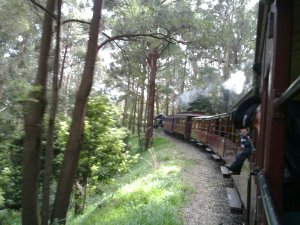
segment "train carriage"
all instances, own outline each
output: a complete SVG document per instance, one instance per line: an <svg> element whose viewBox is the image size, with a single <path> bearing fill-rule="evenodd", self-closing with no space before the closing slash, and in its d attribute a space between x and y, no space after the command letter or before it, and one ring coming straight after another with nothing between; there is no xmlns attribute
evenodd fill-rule
<svg viewBox="0 0 300 225"><path fill-rule="evenodd" d="M241 199L246 213L245 224L258 225L284 224L285 225L300 224L300 22L300 0L271 0L269 1L260 1L259 5L257 29L257 36L254 65L254 78L253 90L246 97L253 95L260 97L260 111L254 121L255 127L253 131L253 142L254 150L251 157L244 164L240 174L232 176L238 195ZM231 164L239 152L239 134L233 124L234 110L225 114L210 116L196 116L176 115L164 129L170 130L194 141L204 144L220 155L227 164ZM286 171L289 171L288 177Z"/></svg>
<svg viewBox="0 0 300 225"><path fill-rule="evenodd" d="M252 169L258 172L252 181L252 185L258 189L251 189L252 196L256 195L256 201L252 204L252 208L250 218L252 224L300 224L300 196L296 193L300 193L300 180L295 180L294 196L290 196L291 202L287 199L286 195L292 195L287 190L287 181L285 172L289 166L289 161L294 161L293 165L300 165L299 131L300 127L295 128L293 133L287 133L288 124L294 116L293 126L300 123L299 113L300 107L293 111L294 115L288 114L291 103L299 105L300 69L300 1L294 0L278 0L276 1L260 2L259 7L255 64L260 68L258 80L257 91L261 99L261 120L257 135L255 160ZM293 158L289 158L289 148L290 142L287 141L293 137L299 137L292 144L299 147L293 151Z"/></svg>
<svg viewBox="0 0 300 225"><path fill-rule="evenodd" d="M167 116L164 121L163 124L164 130L167 132L178 135L184 137L184 139L189 140L191 139L192 119L193 118L204 114L200 112L182 112L180 113L179 113L174 116Z"/></svg>
<svg viewBox="0 0 300 225"><path fill-rule="evenodd" d="M207 145L217 153L220 155L224 154L223 153L224 146L224 142L222 142L222 138L223 137L219 136L219 128L220 124L219 115L215 115L217 116L213 116L210 120L210 123L207 140Z"/></svg>
<svg viewBox="0 0 300 225"><path fill-rule="evenodd" d="M196 117L192 118L192 122L191 137L192 141L193 141L200 144L201 145L207 145L207 139L209 128L209 122L211 117L212 119L212 116L199 116L201 117Z"/></svg>
<svg viewBox="0 0 300 225"><path fill-rule="evenodd" d="M171 133L172 135L173 131L174 117L172 116L166 116L165 118L164 116L163 123L163 130L168 133Z"/></svg>

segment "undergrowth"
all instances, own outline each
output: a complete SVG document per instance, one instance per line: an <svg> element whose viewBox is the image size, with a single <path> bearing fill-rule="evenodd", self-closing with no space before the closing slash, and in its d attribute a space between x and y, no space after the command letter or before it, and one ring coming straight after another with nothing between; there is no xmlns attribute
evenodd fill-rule
<svg viewBox="0 0 300 225"><path fill-rule="evenodd" d="M155 137L152 149L142 153L139 161L131 168L129 172L121 177L117 178L103 188L103 194L90 199L84 214L75 218L69 214L68 224L75 225L130 225L178 225L183 223L181 211L186 201L187 192L193 190L185 185L180 175L181 168L189 164L179 154L176 150L176 146L167 139L162 137Z"/></svg>

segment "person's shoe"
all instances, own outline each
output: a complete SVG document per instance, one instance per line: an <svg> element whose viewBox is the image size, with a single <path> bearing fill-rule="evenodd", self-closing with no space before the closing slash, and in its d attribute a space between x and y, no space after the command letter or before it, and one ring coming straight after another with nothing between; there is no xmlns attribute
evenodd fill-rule
<svg viewBox="0 0 300 225"><path fill-rule="evenodd" d="M232 175L239 175L240 173L240 171L237 171L233 169L229 166L224 165L226 166L225 167L229 170L229 174Z"/></svg>
<svg viewBox="0 0 300 225"><path fill-rule="evenodd" d="M229 174L232 175L240 175L240 172L237 171L233 171L229 170Z"/></svg>

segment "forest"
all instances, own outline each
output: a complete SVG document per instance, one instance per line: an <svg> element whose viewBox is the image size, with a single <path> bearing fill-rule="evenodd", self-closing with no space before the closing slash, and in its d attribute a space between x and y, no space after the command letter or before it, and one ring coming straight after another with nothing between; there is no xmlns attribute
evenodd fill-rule
<svg viewBox="0 0 300 225"><path fill-rule="evenodd" d="M68 210L74 211L75 215L83 212L87 196L101 193L101 185L109 182L116 176L127 172L131 166L139 160L139 154L152 148L153 140L153 120L157 114L172 115L184 111L199 111L209 114L228 112L252 87L252 70L256 33L257 5L251 0L109 0L16 0L10 1L0 0L0 7L0 160L0 221L18 211L22 224L65 224ZM137 141L139 150L133 151L130 141L135 136Z"/></svg>

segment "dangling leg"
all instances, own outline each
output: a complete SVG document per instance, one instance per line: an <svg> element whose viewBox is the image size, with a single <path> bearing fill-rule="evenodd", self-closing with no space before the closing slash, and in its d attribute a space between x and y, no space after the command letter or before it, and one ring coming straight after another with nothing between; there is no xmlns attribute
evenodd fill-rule
<svg viewBox="0 0 300 225"><path fill-rule="evenodd" d="M226 167L230 170L235 174L240 174L240 172L242 168L244 162L248 156L250 156L252 150L250 149L246 149L244 150L238 154L237 155L235 160L232 164L232 165Z"/></svg>

